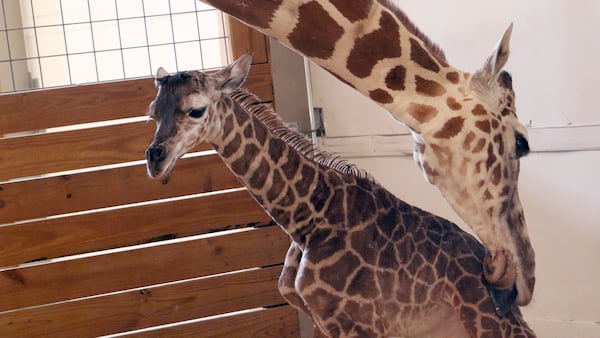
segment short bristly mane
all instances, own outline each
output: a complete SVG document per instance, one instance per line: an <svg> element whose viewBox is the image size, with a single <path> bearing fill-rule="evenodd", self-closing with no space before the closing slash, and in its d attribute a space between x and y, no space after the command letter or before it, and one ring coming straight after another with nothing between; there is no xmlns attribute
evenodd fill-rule
<svg viewBox="0 0 600 338"><path fill-rule="evenodd" d="M287 127L284 121L275 113L271 104L261 102L255 95L243 89L238 89L231 94L231 98L240 105L240 107L256 118L259 122L272 132L284 142L295 150L301 155L321 165L334 170L343 174L354 176L359 179L365 179L372 183L376 183L375 179L365 171L329 152L317 149L311 141L303 135Z"/></svg>
<svg viewBox="0 0 600 338"><path fill-rule="evenodd" d="M423 42L425 46L429 51L437 60L442 66L446 67L448 66L448 62L444 53L442 49L436 44L415 25L408 17L405 13L392 2L388 0L378 0L379 3L386 8L396 15L402 23L407 29L410 32Z"/></svg>

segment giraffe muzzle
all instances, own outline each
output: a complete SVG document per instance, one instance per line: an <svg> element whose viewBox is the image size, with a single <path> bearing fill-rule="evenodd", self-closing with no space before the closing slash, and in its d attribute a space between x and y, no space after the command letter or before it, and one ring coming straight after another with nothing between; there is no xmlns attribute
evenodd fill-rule
<svg viewBox="0 0 600 338"><path fill-rule="evenodd" d="M495 252L488 252L484 260L484 275L485 279L489 284L488 288L498 315L502 317L506 315L511 309L515 303L518 293L516 285L517 271L512 255L504 249L500 249Z"/></svg>
<svg viewBox="0 0 600 338"><path fill-rule="evenodd" d="M160 178L164 176L169 171L165 167L164 163L167 156L167 151L163 146L151 145L146 152L147 168L147 172L150 177L155 178Z"/></svg>
<svg viewBox="0 0 600 338"><path fill-rule="evenodd" d="M147 149L146 153L146 157L148 162L154 163L158 163L162 162L166 158L166 154L167 154L165 150L162 146L151 146Z"/></svg>

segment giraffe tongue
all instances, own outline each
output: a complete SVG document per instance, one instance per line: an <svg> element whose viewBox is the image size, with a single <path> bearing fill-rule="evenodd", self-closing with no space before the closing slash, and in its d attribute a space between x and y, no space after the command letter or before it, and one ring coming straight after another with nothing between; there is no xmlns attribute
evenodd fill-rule
<svg viewBox="0 0 600 338"><path fill-rule="evenodd" d="M496 312L500 317L504 317L508 313L509 313L515 302L518 293L515 285L510 289L500 289L490 285L488 289L494 304Z"/></svg>

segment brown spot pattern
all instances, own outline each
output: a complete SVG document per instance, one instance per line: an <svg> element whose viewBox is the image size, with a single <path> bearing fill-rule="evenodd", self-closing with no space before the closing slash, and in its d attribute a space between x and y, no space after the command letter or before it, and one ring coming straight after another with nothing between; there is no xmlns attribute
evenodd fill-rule
<svg viewBox="0 0 600 338"><path fill-rule="evenodd" d="M472 153L476 154L477 153L481 152L484 148L487 143L486 139L482 138L480 138L478 142L474 148L473 147Z"/></svg>
<svg viewBox="0 0 600 338"><path fill-rule="evenodd" d="M434 138L441 138L448 139L458 134L462 130L464 123L465 118L458 116L450 119L445 123L441 130L440 130L434 134Z"/></svg>
<svg viewBox="0 0 600 338"><path fill-rule="evenodd" d="M488 157L486 163L486 167L488 171L489 171L492 166L496 161L496 157L492 144L489 144L488 147L487 154L488 152Z"/></svg>
<svg viewBox="0 0 600 338"><path fill-rule="evenodd" d="M386 85L389 89L396 90L405 90L406 72L406 67L399 65L392 69L386 76L385 81Z"/></svg>
<svg viewBox="0 0 600 338"><path fill-rule="evenodd" d="M298 171L300 162L300 158L298 154L294 149L290 148L288 150L287 162L282 165L281 168L287 178L287 179L291 179L295 176L297 171Z"/></svg>
<svg viewBox="0 0 600 338"><path fill-rule="evenodd" d="M410 54L411 60L426 69L436 73L440 71L440 67L432 57L428 51L422 47L418 41L412 38L410 38L411 53Z"/></svg>
<svg viewBox="0 0 600 338"><path fill-rule="evenodd" d="M477 116L481 115L485 115L487 114L487 110L480 104L478 104L473 108L472 113L473 115Z"/></svg>
<svg viewBox="0 0 600 338"><path fill-rule="evenodd" d="M289 187L288 187L285 194L282 199L277 204L283 207L287 207L292 206L295 202L295 194L293 190Z"/></svg>
<svg viewBox="0 0 600 338"><path fill-rule="evenodd" d="M410 115L418 121L422 123L426 123L435 118L438 113L438 109L432 106L426 105L421 104L411 103L407 110Z"/></svg>
<svg viewBox="0 0 600 338"><path fill-rule="evenodd" d="M416 86L416 92L426 96L435 97L440 96L446 93L446 89L438 83L434 81L423 78L418 75L415 76Z"/></svg>
<svg viewBox="0 0 600 338"><path fill-rule="evenodd" d="M269 147L268 152L274 164L277 164L282 156L286 146L283 141L274 138L269 141Z"/></svg>
<svg viewBox="0 0 600 338"><path fill-rule="evenodd" d="M223 128L223 139L225 139L232 131L234 127L233 117L234 116L230 115L226 117L225 122Z"/></svg>
<svg viewBox="0 0 600 338"><path fill-rule="evenodd" d="M392 103L393 101L393 97L386 91L382 89L375 89L377 90L370 91L369 94L370 98L375 101L384 104Z"/></svg>
<svg viewBox="0 0 600 338"><path fill-rule="evenodd" d="M450 96L447 100L447 104L450 109L455 110L459 110L463 107L462 106L455 98L451 97Z"/></svg>
<svg viewBox="0 0 600 338"><path fill-rule="evenodd" d="M277 223L284 226L289 224L291 216L290 212L277 208L273 208L269 213Z"/></svg>
<svg viewBox="0 0 600 338"><path fill-rule="evenodd" d="M248 124L244 129L243 133L245 138L247 139L252 138L254 133L253 130L253 126L250 124Z"/></svg>
<svg viewBox="0 0 600 338"><path fill-rule="evenodd" d="M254 120L252 121L256 139L257 139L260 144L260 145L264 145L267 137L267 133L266 128L262 125L256 119L252 119Z"/></svg>
<svg viewBox="0 0 600 338"><path fill-rule="evenodd" d="M340 291L344 290L347 281L345 276L349 276L360 266L360 260L353 254L348 252L344 255L337 261L330 266L326 267L322 269L320 275L322 280L334 288L335 290Z"/></svg>
<svg viewBox="0 0 600 338"><path fill-rule="evenodd" d="M330 224L338 224L344 222L345 218L345 214L343 206L344 204L344 194L341 189L337 189L334 194L325 213L325 217L326 217Z"/></svg>
<svg viewBox="0 0 600 338"><path fill-rule="evenodd" d="M358 295L366 299L374 299L379 295L378 289L372 286L375 275L374 271L370 268L366 267L362 267L355 275L349 285L347 291L349 295Z"/></svg>
<svg viewBox="0 0 600 338"><path fill-rule="evenodd" d="M334 51L335 44L343 34L343 28L335 22L320 4L315 1L312 1L300 6L298 24L288 36L292 46L306 56L324 59L331 57ZM251 6L249 12L254 10Z"/></svg>
<svg viewBox="0 0 600 338"><path fill-rule="evenodd" d="M505 155L504 154L504 144L502 134L499 134L494 137L494 143L497 144L498 144L498 154L501 156Z"/></svg>
<svg viewBox="0 0 600 338"><path fill-rule="evenodd" d="M230 157L235 153L237 152L241 145L242 139L241 140L241 135L237 134L236 135L233 140L232 140L225 146L221 155L225 158L229 158Z"/></svg>
<svg viewBox="0 0 600 338"><path fill-rule="evenodd" d="M349 20L353 22L367 18L371 7L372 7L373 1L371 0L355 0L351 1L343 0L331 0L331 3L339 10L341 14Z"/></svg>
<svg viewBox="0 0 600 338"><path fill-rule="evenodd" d="M357 39L347 61L347 67L351 73L360 78L364 78L370 75L373 68L379 60L401 56L401 51L399 30L399 26L395 19L387 12L383 12L380 21L380 28ZM315 28L320 30L320 27Z"/></svg>
<svg viewBox="0 0 600 338"><path fill-rule="evenodd" d="M243 156L232 162L231 168L236 174L241 175L245 175L249 169L250 163L252 163L259 152L259 150L257 146L253 144L247 144L245 147Z"/></svg>
<svg viewBox="0 0 600 338"><path fill-rule="evenodd" d="M501 181L502 175L502 166L499 164L497 164L492 171L491 177L491 181L494 185L498 185Z"/></svg>
<svg viewBox="0 0 600 338"><path fill-rule="evenodd" d="M348 211L348 226L352 226L360 224L372 217L376 210L375 202L372 195L365 190L354 186L349 186L346 190L346 203Z"/></svg>
<svg viewBox="0 0 600 338"><path fill-rule="evenodd" d="M476 121L475 123L476 127L486 133L490 133L491 131L491 125L489 121L490 120L485 120L481 121Z"/></svg>
<svg viewBox="0 0 600 338"><path fill-rule="evenodd" d="M250 118L248 113L242 108L238 105L236 103L233 108L233 112L238 126L241 126Z"/></svg>
<svg viewBox="0 0 600 338"><path fill-rule="evenodd" d="M313 181L316 172L315 169L307 165L303 165L301 172L301 176L299 180L295 183L295 187L297 191L299 197L303 197L307 195L310 185Z"/></svg>
<svg viewBox="0 0 600 338"><path fill-rule="evenodd" d="M285 183L279 170L275 170L273 174L272 183L271 182L271 187L267 193L267 199L271 202L275 200L281 193L285 187Z"/></svg>
<svg viewBox="0 0 600 338"><path fill-rule="evenodd" d="M463 149L465 150L469 150L471 145L472 140L473 141L475 137L475 133L474 133L471 131L470 131L465 138L464 142L463 143Z"/></svg>
<svg viewBox="0 0 600 338"><path fill-rule="evenodd" d="M308 220L312 213L309 206L305 203L303 202L298 205L294 211L293 219L295 223L299 223Z"/></svg>
<svg viewBox="0 0 600 338"><path fill-rule="evenodd" d="M448 72L450 73L446 74L446 78L452 83L454 84L458 84L459 80L459 76L458 72Z"/></svg>
<svg viewBox="0 0 600 338"><path fill-rule="evenodd" d="M252 188L257 189L261 189L264 185L268 176L270 171L270 167L268 163L265 158L262 158L258 168L254 172L249 180L249 184Z"/></svg>
<svg viewBox="0 0 600 338"><path fill-rule="evenodd" d="M310 201L313 207L316 212L320 212L325 205L329 196L330 191L325 181L325 177L321 172L317 172L317 181L310 198Z"/></svg>

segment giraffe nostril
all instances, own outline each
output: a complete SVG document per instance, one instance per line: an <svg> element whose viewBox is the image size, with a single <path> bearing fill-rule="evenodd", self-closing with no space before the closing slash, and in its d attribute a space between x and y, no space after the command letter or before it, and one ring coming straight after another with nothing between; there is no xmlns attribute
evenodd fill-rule
<svg viewBox="0 0 600 338"><path fill-rule="evenodd" d="M151 162L159 162L163 161L166 157L166 152L164 148L159 146L155 146L148 148L148 149L146 153L147 160Z"/></svg>

